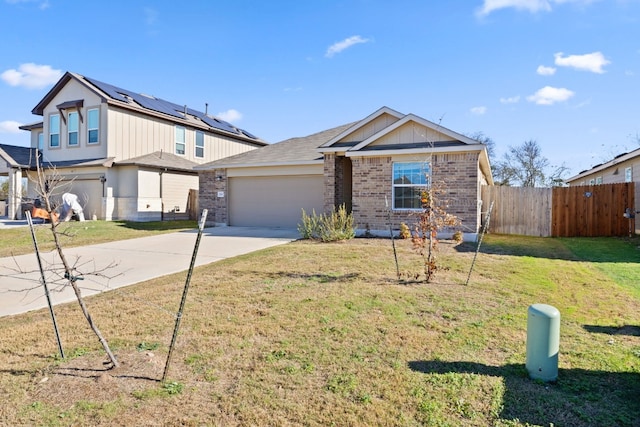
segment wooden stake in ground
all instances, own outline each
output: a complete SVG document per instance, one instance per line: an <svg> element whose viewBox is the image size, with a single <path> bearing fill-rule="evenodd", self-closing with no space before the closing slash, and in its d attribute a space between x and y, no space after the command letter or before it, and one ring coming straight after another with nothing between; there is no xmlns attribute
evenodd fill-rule
<svg viewBox="0 0 640 427"><path fill-rule="evenodd" d="M57 342L60 355L63 360L65 357L58 328L56 319L48 288L37 241L33 226L31 214L28 210L25 212L30 229L33 242L41 277L42 284L44 289L52 321Z"/></svg>
<svg viewBox="0 0 640 427"><path fill-rule="evenodd" d="M176 342L179 328L185 304L189 286L197 255L202 234L208 211L207 209L204 209L200 220L198 233L192 256L191 261L183 291L181 302L176 317L176 321L172 338L163 374L162 380L163 384L166 380L174 347Z"/></svg>
<svg viewBox="0 0 640 427"><path fill-rule="evenodd" d="M97 326L94 322L82 297L80 288L77 284L77 280L82 280L82 277L77 276L74 269L68 262L65 256L59 237L60 232L56 229L60 223L56 221L55 210L51 197L57 185L61 185L62 178L58 175L54 168L54 173L46 177L44 172L40 166L39 160L37 160L37 188L47 211L49 215L52 235L57 253L63 265L64 272L64 276L73 289L82 312L85 318L93 331L98 338L113 367L116 368L119 364L108 343Z"/></svg>

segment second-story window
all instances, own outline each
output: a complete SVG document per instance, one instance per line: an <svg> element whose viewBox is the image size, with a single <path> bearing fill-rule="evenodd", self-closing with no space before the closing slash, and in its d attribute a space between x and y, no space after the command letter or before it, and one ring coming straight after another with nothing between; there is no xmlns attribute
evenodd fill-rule
<svg viewBox="0 0 640 427"><path fill-rule="evenodd" d="M79 117L77 111L72 111L68 113L68 146L78 146L79 144L78 134L79 126Z"/></svg>
<svg viewBox="0 0 640 427"><path fill-rule="evenodd" d="M185 149L186 145L185 140L185 128L181 126L176 126L175 129L175 154L180 155L184 155L185 153Z"/></svg>
<svg viewBox="0 0 640 427"><path fill-rule="evenodd" d="M60 118L58 114L54 114L50 116L49 129L49 147L56 148L60 146Z"/></svg>
<svg viewBox="0 0 640 427"><path fill-rule="evenodd" d="M87 111L87 144L97 144L99 141L99 109L91 109Z"/></svg>
<svg viewBox="0 0 640 427"><path fill-rule="evenodd" d="M200 158L204 158L204 133L201 131L196 131L195 138L195 157Z"/></svg>

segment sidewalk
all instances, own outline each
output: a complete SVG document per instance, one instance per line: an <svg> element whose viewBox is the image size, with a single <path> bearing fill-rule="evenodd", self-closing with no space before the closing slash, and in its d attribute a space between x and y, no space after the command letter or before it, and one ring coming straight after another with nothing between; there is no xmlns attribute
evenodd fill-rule
<svg viewBox="0 0 640 427"><path fill-rule="evenodd" d="M80 272L102 271L105 276L86 276L84 280L77 282L82 289L83 297L163 276L188 270L197 236L197 230L193 230L81 247L65 249L65 255L69 263L74 264ZM216 227L204 229L196 261L196 266L202 265L247 253L290 242L300 237L295 229L278 229L251 227ZM47 306L36 258L35 253L12 258L0 258L0 317L43 308ZM46 271L52 301L56 304L74 301L75 297L70 285L58 290L54 282L59 278ZM56 252L41 253L43 265L60 264Z"/></svg>

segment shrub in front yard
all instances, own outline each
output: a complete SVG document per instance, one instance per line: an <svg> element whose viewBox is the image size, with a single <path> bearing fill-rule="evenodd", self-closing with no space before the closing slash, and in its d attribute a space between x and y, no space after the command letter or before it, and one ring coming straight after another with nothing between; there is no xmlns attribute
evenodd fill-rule
<svg viewBox="0 0 640 427"><path fill-rule="evenodd" d="M354 238L356 233L352 213L348 213L344 204L339 206L337 210L334 207L330 213L317 215L314 209L311 215L307 214L303 208L301 222L298 226L298 229L303 239L308 239L319 240L326 242L345 240Z"/></svg>

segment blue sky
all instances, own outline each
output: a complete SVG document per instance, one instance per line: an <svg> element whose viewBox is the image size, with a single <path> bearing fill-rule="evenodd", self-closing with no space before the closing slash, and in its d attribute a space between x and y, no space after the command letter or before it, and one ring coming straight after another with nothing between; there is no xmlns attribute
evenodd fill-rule
<svg viewBox="0 0 640 427"><path fill-rule="evenodd" d="M415 114L463 134L481 132L495 141L498 158L510 147L535 139L552 165L565 164L573 174L638 146L640 131L640 0L384 0L189 1L142 1L0 0L0 144L28 145L28 135L16 126L41 120L30 112L65 71L71 71L138 92L145 93L203 111L208 102L209 111L270 142L306 135L363 118L383 106Z"/></svg>

